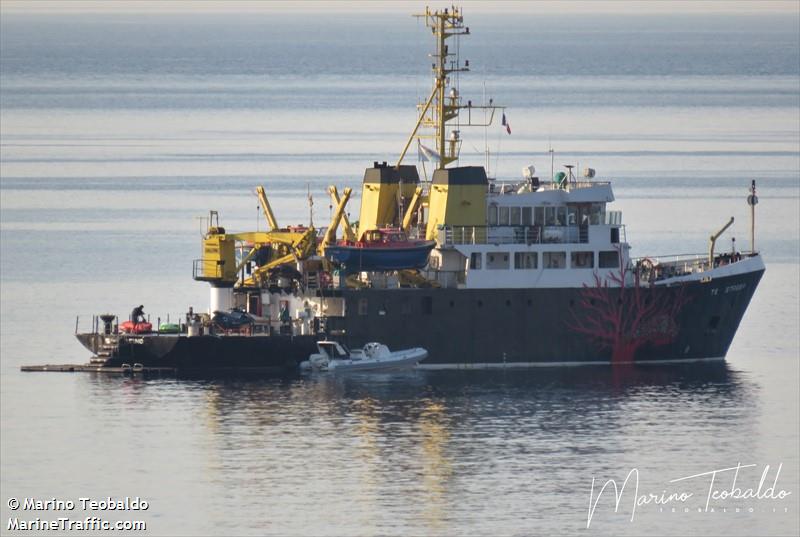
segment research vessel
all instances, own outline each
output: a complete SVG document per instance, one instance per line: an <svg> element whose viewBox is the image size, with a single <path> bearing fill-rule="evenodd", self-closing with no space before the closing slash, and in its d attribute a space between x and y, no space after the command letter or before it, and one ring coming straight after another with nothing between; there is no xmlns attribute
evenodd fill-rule
<svg viewBox="0 0 800 537"><path fill-rule="evenodd" d="M423 347L429 352L424 368L524 367L559 364L621 364L724 358L766 267L754 244L755 182L750 185L751 250L718 252L716 241L733 220L711 235L706 251L696 255L631 257L621 212L610 206L615 200L611 182L598 178L591 167L579 172L573 164L545 175L526 165L519 180L494 181L483 166L460 166L461 131L471 126L486 127L502 114L502 124L508 129L504 108L491 101L475 103L460 96L455 74L469 71L469 62L460 59L450 40L471 34L458 7L419 14L437 42L432 57L433 86L429 97L418 105L417 121L395 162L374 162L364 171L358 222L350 222L345 211L352 189L328 188L335 214L326 229L278 226L263 187L256 189L269 228L265 231L230 232L219 224L219 215L211 212L200 258L194 261L193 278L210 286L210 306L204 314L188 313L176 333L123 334L114 315L96 317L93 330L76 336L94 355L88 369L294 369L316 349L317 340L339 341L353 349L377 340L393 348ZM251 320L233 327L215 321L217 315L233 311ZM404 161L414 146L423 159L422 169ZM376 243L393 234L399 238L397 247Z"/></svg>

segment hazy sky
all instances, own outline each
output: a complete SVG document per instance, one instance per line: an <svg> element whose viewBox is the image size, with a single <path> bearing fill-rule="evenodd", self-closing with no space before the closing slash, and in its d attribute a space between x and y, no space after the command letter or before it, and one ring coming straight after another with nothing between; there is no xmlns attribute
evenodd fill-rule
<svg viewBox="0 0 800 537"><path fill-rule="evenodd" d="M311 1L209 0L0 0L0 10L7 13L54 13L77 12L120 13L158 13L181 12L230 13L284 11L392 12L409 13L423 10L426 4L433 8L449 6L451 2L386 0L382 1ZM628 14L677 13L779 13L783 12L800 13L800 0L564 0L506 1L471 0L456 2L470 12L580 13L624 13Z"/></svg>

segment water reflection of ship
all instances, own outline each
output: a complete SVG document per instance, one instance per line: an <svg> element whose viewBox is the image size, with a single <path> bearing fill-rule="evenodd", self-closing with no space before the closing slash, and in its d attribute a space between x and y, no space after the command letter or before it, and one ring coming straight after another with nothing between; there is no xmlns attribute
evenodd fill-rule
<svg viewBox="0 0 800 537"><path fill-rule="evenodd" d="M620 374L610 368L542 368L532 371L421 371L397 375L309 378L233 378L165 383L149 383L144 376L123 377L94 374L80 377L93 404L112 415L151 416L155 408L181 442L201 443L205 475L269 503L264 512L279 521L286 506L310 509L314 501L332 495L335 507L358 500L358 507L350 515L360 527L371 528L379 522L368 517L387 502L402 502L428 534L445 534L466 493L479 494L475 488L491 472L527 471L526 494L536 490L544 476L567 470L541 467L543 460L576 464L602 453L636 454L637 430L647 427L678 432L702 425L709 442L735 427L743 449L748 448L749 427L757 423L756 382L723 363L688 366L635 366ZM278 497L275 481L289 483L298 498ZM707 440L686 439L700 449ZM183 402L165 406L164 399Z"/></svg>
<svg viewBox="0 0 800 537"><path fill-rule="evenodd" d="M610 396L621 397L647 390L657 393L673 390L677 393L698 391L710 398L720 398L730 402L749 397L756 386L725 362L710 362L698 364L633 365L609 369L593 367L579 368L544 367L520 370L420 370L413 372L332 377L274 376L267 373L260 375L254 372L236 373L217 377L215 382L209 383L204 375L183 375L187 387L214 391L213 408L219 417L240 412L246 407L265 411L254 413L274 424L277 420L274 410L286 408L287 398L301 399L315 409L324 408L342 414L347 413L349 402L368 398L378 401L410 401L427 398L491 395L523 399L547 399L553 390L561 390L595 394L600 397ZM146 399L149 374L144 373L125 377L88 375L88 385L98 397L112 396L106 389L125 386L133 404L139 404L139 397Z"/></svg>

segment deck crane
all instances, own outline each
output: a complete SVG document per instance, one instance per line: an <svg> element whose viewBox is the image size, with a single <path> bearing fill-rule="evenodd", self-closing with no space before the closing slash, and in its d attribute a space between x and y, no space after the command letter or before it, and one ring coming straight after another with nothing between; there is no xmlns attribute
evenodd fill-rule
<svg viewBox="0 0 800 537"><path fill-rule="evenodd" d="M317 247L317 252L320 256L324 256L324 251L327 246L335 241L336 231L341 221L345 229L344 234L347 240L355 240L344 210L352 192L351 188L345 188L341 199L338 198L338 193L336 187L330 186L329 191L333 199L338 199L338 201L336 210L325 234L322 240Z"/></svg>

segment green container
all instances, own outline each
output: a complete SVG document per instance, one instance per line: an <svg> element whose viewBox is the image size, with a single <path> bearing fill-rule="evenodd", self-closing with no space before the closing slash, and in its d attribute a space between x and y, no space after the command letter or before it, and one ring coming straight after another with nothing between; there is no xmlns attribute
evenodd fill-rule
<svg viewBox="0 0 800 537"><path fill-rule="evenodd" d="M560 171L555 174L554 181L555 183L560 184L564 181L566 177L566 173L562 171Z"/></svg>

